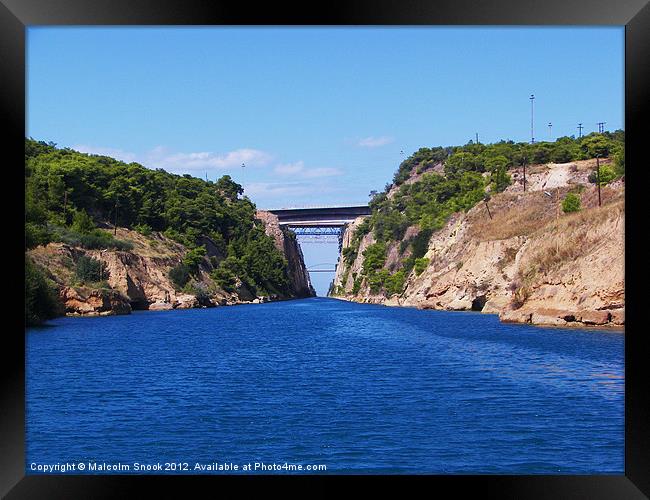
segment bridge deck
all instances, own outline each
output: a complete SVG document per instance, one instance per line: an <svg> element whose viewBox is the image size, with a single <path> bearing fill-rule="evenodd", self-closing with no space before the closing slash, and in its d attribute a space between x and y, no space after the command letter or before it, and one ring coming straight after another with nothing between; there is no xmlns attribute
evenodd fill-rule
<svg viewBox="0 0 650 500"><path fill-rule="evenodd" d="M334 207L268 210L277 216L280 224L284 225L308 227L339 227L352 222L358 217L370 215L371 211L367 205L362 206Z"/></svg>

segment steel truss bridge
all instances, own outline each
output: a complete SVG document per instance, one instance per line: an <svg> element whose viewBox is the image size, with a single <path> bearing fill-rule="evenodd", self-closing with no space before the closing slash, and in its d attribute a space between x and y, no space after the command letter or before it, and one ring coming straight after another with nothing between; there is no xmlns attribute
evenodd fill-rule
<svg viewBox="0 0 650 500"><path fill-rule="evenodd" d="M324 207L292 208L267 210L278 217L279 224L292 230L303 240L320 243L331 242L335 237L338 241L340 253L346 227L358 217L371 215L371 211L368 205L359 205L355 206ZM323 270L311 269L310 272L333 272L330 270Z"/></svg>
<svg viewBox="0 0 650 500"><path fill-rule="evenodd" d="M297 236L341 236L343 232L343 226L295 226L291 224L287 224L288 227L294 231Z"/></svg>

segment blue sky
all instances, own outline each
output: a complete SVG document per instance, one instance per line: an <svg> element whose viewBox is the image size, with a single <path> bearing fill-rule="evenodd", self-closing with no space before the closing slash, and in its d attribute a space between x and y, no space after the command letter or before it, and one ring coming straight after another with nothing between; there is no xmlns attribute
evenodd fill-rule
<svg viewBox="0 0 650 500"><path fill-rule="evenodd" d="M477 131L482 142L510 139L517 141L530 139L530 93L535 94L535 137L540 140L577 133L577 124L582 121L585 133L596 130L598 121L605 121L608 131L624 127L624 32L622 27L502 28L495 27L335 28L207 27L167 28L29 27L27 41L27 136L88 152L104 154L152 167L214 179L226 173L245 186L245 193L261 208L365 203L371 190L382 190L403 158L423 146L466 144ZM331 262L318 254L318 262ZM332 278L322 273L316 280Z"/></svg>

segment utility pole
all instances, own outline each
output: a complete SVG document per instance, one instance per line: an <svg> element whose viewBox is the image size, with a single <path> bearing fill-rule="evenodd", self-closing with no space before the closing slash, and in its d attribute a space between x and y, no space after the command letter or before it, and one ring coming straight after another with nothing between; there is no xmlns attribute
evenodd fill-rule
<svg viewBox="0 0 650 500"><path fill-rule="evenodd" d="M583 137L582 136L582 129L584 128L581 122L580 124L579 122L578 126L579 134L579 138Z"/></svg>
<svg viewBox="0 0 650 500"><path fill-rule="evenodd" d="M67 219L66 215L67 207L67 190L65 190L64 193L64 200L63 213L63 217L64 225L67 224Z"/></svg>
<svg viewBox="0 0 650 500"><path fill-rule="evenodd" d="M116 195L115 205L115 209L114 207L115 212L114 223L114 237L116 234L117 227L118 213L118 207L119 205L118 198Z"/></svg>
<svg viewBox="0 0 650 500"><path fill-rule="evenodd" d="M490 219L492 219L492 216L489 208L489 204L488 203L491 198L490 195L486 194L484 197L484 202L486 206L488 214Z"/></svg>
<svg viewBox="0 0 650 500"><path fill-rule="evenodd" d="M476 144L479 144L479 141L478 132L476 132Z"/></svg>
<svg viewBox="0 0 650 500"><path fill-rule="evenodd" d="M548 123L549 133L549 139L552 139L552 123L550 122Z"/></svg>
<svg viewBox="0 0 650 500"><path fill-rule="evenodd" d="M597 123L598 127L598 131L599 133L603 133L604 131L604 124L607 122L599 122Z"/></svg>
<svg viewBox="0 0 650 500"><path fill-rule="evenodd" d="M104 255L104 252L107 250L105 249L101 250L100 249L100 281L103 281L104 269L104 263L101 259Z"/></svg>
<svg viewBox="0 0 650 500"><path fill-rule="evenodd" d="M596 168L597 178L598 198L598 204L600 208L601 206L601 188L600 184L599 165L599 154L597 154L596 157Z"/></svg>
<svg viewBox="0 0 650 500"><path fill-rule="evenodd" d="M532 93L529 99L530 99L531 104L531 144L535 143L534 142L534 101L535 97Z"/></svg>

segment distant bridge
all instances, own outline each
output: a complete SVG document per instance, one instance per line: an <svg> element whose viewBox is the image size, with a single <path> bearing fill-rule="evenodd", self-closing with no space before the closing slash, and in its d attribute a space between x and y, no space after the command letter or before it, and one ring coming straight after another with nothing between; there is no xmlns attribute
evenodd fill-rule
<svg viewBox="0 0 650 500"><path fill-rule="evenodd" d="M278 217L280 225L286 226L293 230L297 235L314 236L326 236L333 235L342 236L345 226L354 221L357 217L370 215L371 211L368 205L361 205L359 206L323 207L295 208L289 208L283 209L267 210Z"/></svg>
<svg viewBox="0 0 650 500"><path fill-rule="evenodd" d="M290 208L267 210L266 211L278 216L279 224L292 230L295 234L317 242L331 242L333 237L338 238L339 254L342 250L343 236L347 225L354 221L357 217L371 215L371 208L367 205L357 205L356 206L318 207ZM337 264L316 264L307 269L308 273L336 273ZM316 269L320 266L329 266L325 269Z"/></svg>
<svg viewBox="0 0 650 500"><path fill-rule="evenodd" d="M306 270L310 273L315 272L319 272L332 273L336 272L336 268L337 264L324 263L322 264L316 264L311 266ZM319 266L327 266L330 268L328 269L315 269Z"/></svg>

